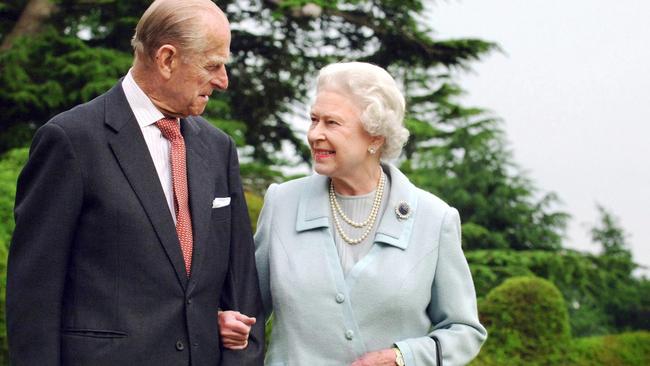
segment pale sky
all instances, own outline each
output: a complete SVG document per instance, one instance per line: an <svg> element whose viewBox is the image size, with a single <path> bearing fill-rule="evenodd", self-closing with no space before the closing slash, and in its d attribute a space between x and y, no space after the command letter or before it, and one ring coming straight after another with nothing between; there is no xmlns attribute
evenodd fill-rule
<svg viewBox="0 0 650 366"><path fill-rule="evenodd" d="M636 261L646 266L645 274L650 273L650 128L650 0L450 0L435 2L430 13L436 38L474 37L499 43L505 53L494 53L482 61L474 63L472 73L463 73L457 79L468 94L461 98L463 105L487 108L504 120L504 125L516 162L525 169L540 190L556 192L564 202L560 209L573 215L569 225L566 246L593 252L599 248L589 240L588 230L599 219L595 203L599 203L619 218L619 222L629 235L628 241Z"/></svg>

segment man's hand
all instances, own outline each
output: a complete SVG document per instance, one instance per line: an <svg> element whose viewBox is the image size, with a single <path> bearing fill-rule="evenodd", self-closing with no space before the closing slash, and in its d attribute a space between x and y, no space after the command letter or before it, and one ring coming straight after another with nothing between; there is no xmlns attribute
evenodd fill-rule
<svg viewBox="0 0 650 366"><path fill-rule="evenodd" d="M394 350L390 349L385 349L377 351L367 353L353 362L351 366L396 366L396 355Z"/></svg>
<svg viewBox="0 0 650 366"><path fill-rule="evenodd" d="M218 320L220 331L221 340L224 347L228 349L237 350L245 349L248 344L248 339L252 325L256 324L256 318L247 316L236 311L218 311Z"/></svg>

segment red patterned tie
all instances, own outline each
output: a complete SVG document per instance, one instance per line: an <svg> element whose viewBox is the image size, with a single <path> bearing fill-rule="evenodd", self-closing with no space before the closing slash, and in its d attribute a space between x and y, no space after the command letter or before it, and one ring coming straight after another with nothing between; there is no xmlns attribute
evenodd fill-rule
<svg viewBox="0 0 650 366"><path fill-rule="evenodd" d="M174 195L175 211L177 220L176 229L180 244L185 264L187 275L190 275L193 245L193 239L191 217L189 208L185 143L180 131L180 125L176 118L164 118L157 121L156 125L161 131L163 136L170 141L171 147L171 157L172 179Z"/></svg>

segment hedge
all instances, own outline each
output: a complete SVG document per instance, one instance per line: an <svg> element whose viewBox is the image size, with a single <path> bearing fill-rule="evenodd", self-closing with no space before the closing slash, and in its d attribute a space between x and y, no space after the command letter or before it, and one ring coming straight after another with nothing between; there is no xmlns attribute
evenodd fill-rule
<svg viewBox="0 0 650 366"><path fill-rule="evenodd" d="M481 320L488 330L488 339L477 359L472 362L472 366L521 365L533 366L550 365L588 366L607 365L635 366L650 365L650 332L644 331L594 337L571 338L567 311L564 299L555 285L549 281L533 276L509 278L487 294L479 304Z"/></svg>

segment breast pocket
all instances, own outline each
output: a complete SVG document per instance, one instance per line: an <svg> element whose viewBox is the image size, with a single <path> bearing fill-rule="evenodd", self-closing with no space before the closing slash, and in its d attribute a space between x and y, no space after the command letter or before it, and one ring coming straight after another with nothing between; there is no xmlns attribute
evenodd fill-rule
<svg viewBox="0 0 650 366"><path fill-rule="evenodd" d="M212 218L213 222L226 221L230 221L231 213L231 206L229 205L225 206L216 208L212 208Z"/></svg>

